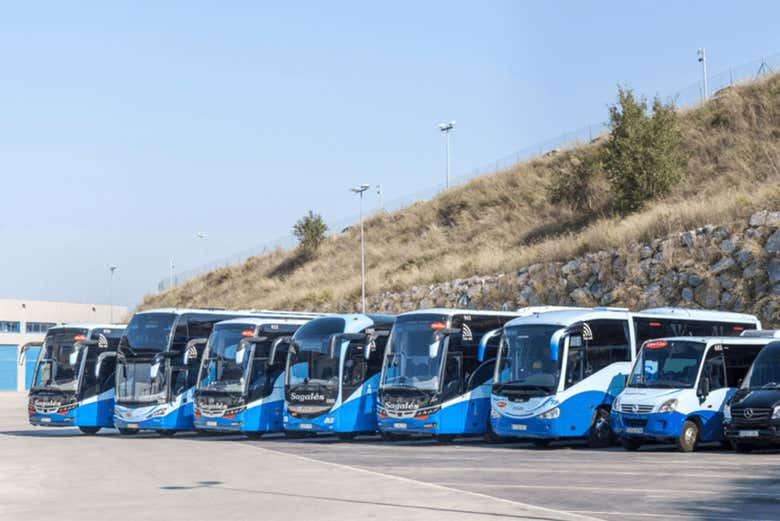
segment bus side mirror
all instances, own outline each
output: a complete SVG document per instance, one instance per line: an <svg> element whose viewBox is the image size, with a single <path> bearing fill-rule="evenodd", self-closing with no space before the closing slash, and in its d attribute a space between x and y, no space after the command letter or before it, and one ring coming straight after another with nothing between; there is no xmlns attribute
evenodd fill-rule
<svg viewBox="0 0 780 521"><path fill-rule="evenodd" d="M268 362L269 366L274 365L276 360L276 354L279 346L283 343L292 344L292 336L280 336L272 343L269 354Z"/></svg>
<svg viewBox="0 0 780 521"><path fill-rule="evenodd" d="M69 361L70 365L75 365L78 359L78 355L82 350L91 346L97 346L98 344L97 340L84 340L86 341L77 342L72 346L72 351L69 355Z"/></svg>
<svg viewBox="0 0 780 521"><path fill-rule="evenodd" d="M241 365L243 364L247 349L250 344L254 344L264 342L268 340L267 336L258 337L258 336L251 337L245 338L240 341L237 347L235 355L235 360L236 364Z"/></svg>
<svg viewBox="0 0 780 521"><path fill-rule="evenodd" d="M96 361L95 368L95 378L99 378L102 363L104 359L109 358L116 358L116 352L104 352L99 355Z"/></svg>
<svg viewBox="0 0 780 521"><path fill-rule="evenodd" d="M29 342L21 346L18 357L18 365L24 365L26 351L33 347L38 347L42 346L42 342Z"/></svg>
<svg viewBox="0 0 780 521"><path fill-rule="evenodd" d="M364 351L364 356L365 360L369 360L372 351L376 349L376 339L383 337L387 337L390 335L390 331L386 330L382 330L378 331L371 329L366 329L367 336L367 340L366 345Z"/></svg>
<svg viewBox="0 0 780 521"><path fill-rule="evenodd" d="M709 377L704 377L700 383L700 387L699 394L701 398L706 398L709 394L711 390L711 382Z"/></svg>
<svg viewBox="0 0 780 521"><path fill-rule="evenodd" d="M485 333L480 341L478 351L478 361L482 362L484 361L488 343L491 339L502 333L503 328L498 328Z"/></svg>
<svg viewBox="0 0 780 521"><path fill-rule="evenodd" d="M208 342L208 338L196 338L189 341L186 345L183 356L182 362L184 365L188 365L189 361L198 358L198 346L204 345Z"/></svg>
<svg viewBox="0 0 780 521"><path fill-rule="evenodd" d="M336 358L336 347L339 342L344 341L364 341L369 337L364 333L345 333L341 334L336 334L331 337L329 344L329 354L330 358Z"/></svg>
<svg viewBox="0 0 780 521"><path fill-rule="evenodd" d="M446 337L459 334L461 333L461 330L457 328L443 328L435 332L433 339L434 340L429 346L429 357L434 358L438 357L439 351L440 342Z"/></svg>

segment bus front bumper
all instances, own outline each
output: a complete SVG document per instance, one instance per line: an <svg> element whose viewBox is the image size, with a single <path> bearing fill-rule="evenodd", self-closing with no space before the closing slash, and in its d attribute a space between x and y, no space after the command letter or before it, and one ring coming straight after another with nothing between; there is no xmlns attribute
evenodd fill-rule
<svg viewBox="0 0 780 521"><path fill-rule="evenodd" d="M218 417L206 416L196 413L193 420L195 429L200 430L220 432L242 432L244 423L244 413L242 412L230 417Z"/></svg>
<svg viewBox="0 0 780 521"><path fill-rule="evenodd" d="M614 433L620 437L648 439L663 441L677 438L681 434L685 416L677 412L635 414L618 412L613 410L611 414L611 426Z"/></svg>
<svg viewBox="0 0 780 521"><path fill-rule="evenodd" d="M293 416L286 411L283 417L283 426L285 431L320 433L333 433L337 432L336 427L336 418L334 414L329 413L313 418L304 419Z"/></svg>
<svg viewBox="0 0 780 521"><path fill-rule="evenodd" d="M76 426L76 410L75 408L63 413L45 413L29 412L29 421L31 425L47 427L59 427Z"/></svg>
<svg viewBox="0 0 780 521"><path fill-rule="evenodd" d="M192 403L174 407L170 404L162 404L144 407L126 407L116 404L114 411L114 426L118 429L159 430L193 430L192 413Z"/></svg>

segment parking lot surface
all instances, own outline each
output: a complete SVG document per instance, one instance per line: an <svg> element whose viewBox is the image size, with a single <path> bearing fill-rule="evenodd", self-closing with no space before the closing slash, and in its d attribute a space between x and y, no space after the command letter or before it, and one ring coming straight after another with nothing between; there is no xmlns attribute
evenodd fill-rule
<svg viewBox="0 0 780 521"><path fill-rule="evenodd" d="M164 519L168 520L233 519L296 519L351 520L378 519L433 520L516 519L539 520L645 519L780 520L780 452L768 452L745 455L709 448L693 454L681 454L664 445L629 453L620 448L592 450L580 445L555 445L545 450L524 443L489 445L475 439L444 445L428 440L389 443L371 437L345 443L327 438L290 441L278 436L251 442L239 436L199 436L184 433L168 439L150 433L125 438L110 430L93 437L81 435L76 429L44 429L27 425L24 394L0 392L0 519L21 520Z"/></svg>

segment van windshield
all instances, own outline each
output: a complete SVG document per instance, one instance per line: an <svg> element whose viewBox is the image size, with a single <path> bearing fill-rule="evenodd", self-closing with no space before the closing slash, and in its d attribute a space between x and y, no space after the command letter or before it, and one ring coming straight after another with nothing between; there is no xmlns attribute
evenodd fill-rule
<svg viewBox="0 0 780 521"><path fill-rule="evenodd" d="M745 378L743 388L754 389L780 389L780 346L769 348L765 348L759 353Z"/></svg>
<svg viewBox="0 0 780 521"><path fill-rule="evenodd" d="M659 388L693 388L699 371L699 367L707 344L700 341L674 341L656 340L647 342L643 345L637 358L628 382L628 387Z"/></svg>

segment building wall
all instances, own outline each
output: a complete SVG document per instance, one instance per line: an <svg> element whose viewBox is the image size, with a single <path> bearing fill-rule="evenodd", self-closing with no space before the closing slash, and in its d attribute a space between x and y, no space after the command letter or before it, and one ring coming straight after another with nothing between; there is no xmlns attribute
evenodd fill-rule
<svg viewBox="0 0 780 521"><path fill-rule="evenodd" d="M25 390L29 363L16 364L20 347L28 342L41 342L45 335L45 331L35 325L46 324L59 324L76 322L87 323L122 323L128 320L129 310L126 306L61 302L8 299L0 299L0 390L9 389ZM38 350L28 352L34 357ZM28 324L34 330L28 332ZM12 374L16 375L15 384L13 380ZM14 358L11 368L10 358Z"/></svg>

